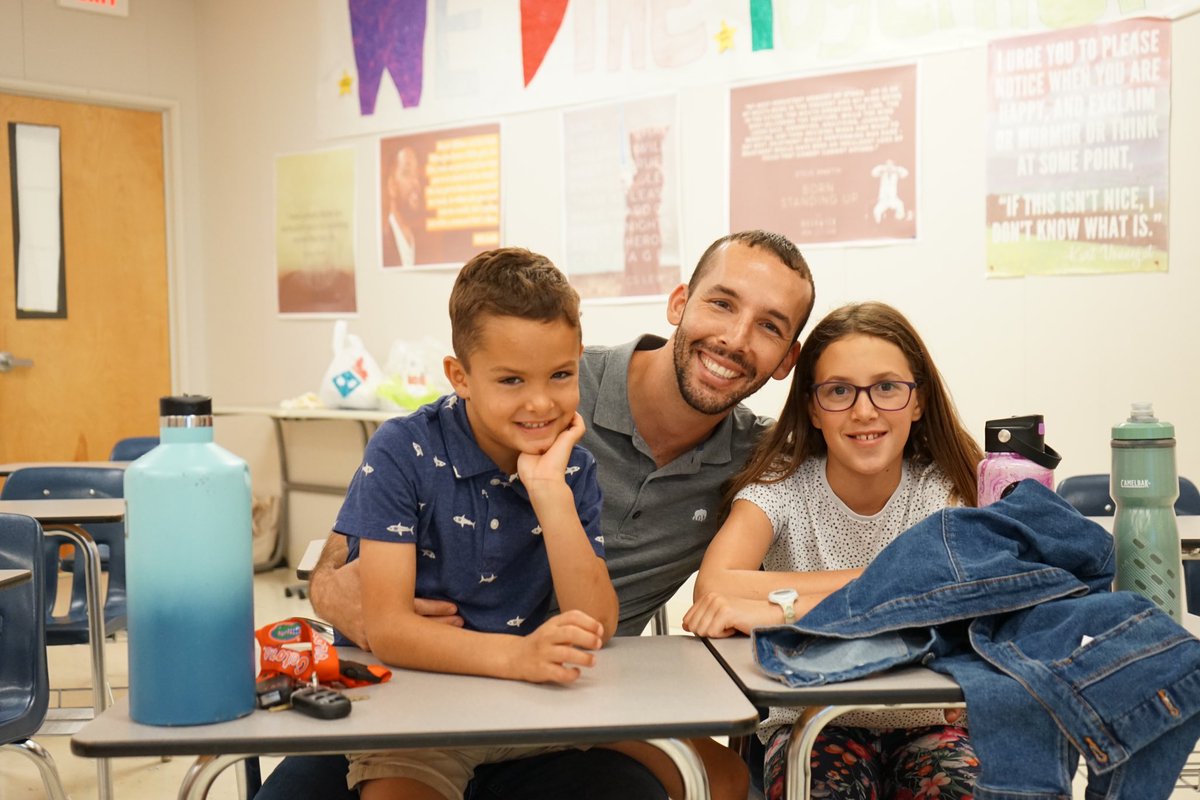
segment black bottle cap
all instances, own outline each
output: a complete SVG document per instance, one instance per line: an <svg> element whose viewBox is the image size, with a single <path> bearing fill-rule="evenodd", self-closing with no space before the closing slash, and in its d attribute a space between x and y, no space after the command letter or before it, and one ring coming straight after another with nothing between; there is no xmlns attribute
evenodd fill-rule
<svg viewBox="0 0 1200 800"><path fill-rule="evenodd" d="M177 416L210 416L212 412L212 402L210 396L198 395L184 395L180 396L168 396L160 398L160 417Z"/></svg>
<svg viewBox="0 0 1200 800"><path fill-rule="evenodd" d="M1054 469L1061 462L1061 456L1052 448L1045 444L1043 415L1038 414L990 420L985 423L985 451L989 453L1012 452L1022 456L1047 469Z"/></svg>

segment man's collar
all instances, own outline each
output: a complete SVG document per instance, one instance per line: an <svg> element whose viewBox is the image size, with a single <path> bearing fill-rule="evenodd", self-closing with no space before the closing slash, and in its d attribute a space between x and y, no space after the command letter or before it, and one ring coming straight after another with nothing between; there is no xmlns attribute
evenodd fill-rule
<svg viewBox="0 0 1200 800"><path fill-rule="evenodd" d="M652 334L645 334L637 339L612 348L597 391L597 401L592 424L633 437L635 432L628 392L629 365L635 351L652 350L667 346L667 340ZM731 448L735 408L721 420L708 437L695 448L703 463L720 464L729 462L732 457Z"/></svg>
<svg viewBox="0 0 1200 800"><path fill-rule="evenodd" d="M629 367L633 353L638 350L653 350L666 345L667 341L661 337L646 333L637 339L611 348L611 353L607 360L597 392L593 424L631 436L635 433L628 392Z"/></svg>

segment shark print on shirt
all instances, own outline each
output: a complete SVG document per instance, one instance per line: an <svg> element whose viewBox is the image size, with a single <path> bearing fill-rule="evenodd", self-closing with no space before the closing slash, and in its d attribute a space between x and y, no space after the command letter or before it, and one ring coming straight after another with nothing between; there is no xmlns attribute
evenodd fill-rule
<svg viewBox="0 0 1200 800"><path fill-rule="evenodd" d="M500 470L475 442L467 416L469 401L455 402L449 398L381 424L365 450L333 529L352 539L351 552L358 557L358 538L414 544L416 559L414 596L443 599L455 603L468 629L526 635L544 623L552 604L553 583L541 527L519 476ZM601 500L594 458L578 446L562 469L589 546L597 556L603 556L599 525Z"/></svg>

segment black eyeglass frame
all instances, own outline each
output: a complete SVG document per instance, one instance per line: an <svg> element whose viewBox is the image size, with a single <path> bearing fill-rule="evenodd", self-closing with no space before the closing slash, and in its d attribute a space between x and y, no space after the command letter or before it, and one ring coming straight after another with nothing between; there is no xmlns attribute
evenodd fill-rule
<svg viewBox="0 0 1200 800"><path fill-rule="evenodd" d="M866 386L858 386L845 381L828 381L812 384L810 390L814 400L820 408L830 413L838 413L852 409L856 404L860 394L865 391L873 407L879 411L891 412L904 410L911 402L913 394L919 386L918 382L897 380L883 380ZM875 400L871 393L872 389L882 384L904 385L910 389L904 404L897 408L883 408ZM855 391L854 397L846 407L837 409L829 409L820 402L819 387L833 385L852 387Z"/></svg>

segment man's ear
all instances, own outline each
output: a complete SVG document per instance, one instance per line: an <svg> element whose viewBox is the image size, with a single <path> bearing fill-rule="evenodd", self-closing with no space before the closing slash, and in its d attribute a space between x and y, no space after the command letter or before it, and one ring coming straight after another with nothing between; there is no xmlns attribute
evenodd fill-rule
<svg viewBox="0 0 1200 800"><path fill-rule="evenodd" d="M772 374L772 377L776 380L784 380L791 372L795 364L799 354L801 346L798 340L790 346L784 358Z"/></svg>
<svg viewBox="0 0 1200 800"><path fill-rule="evenodd" d="M443 362L444 373L456 394L463 399L469 399L469 376L467 370L459 359L453 356L445 356Z"/></svg>
<svg viewBox="0 0 1200 800"><path fill-rule="evenodd" d="M667 315L668 320L672 325L677 326L681 323L684 311L688 298L688 288L686 284L679 284L671 293L668 298Z"/></svg>

